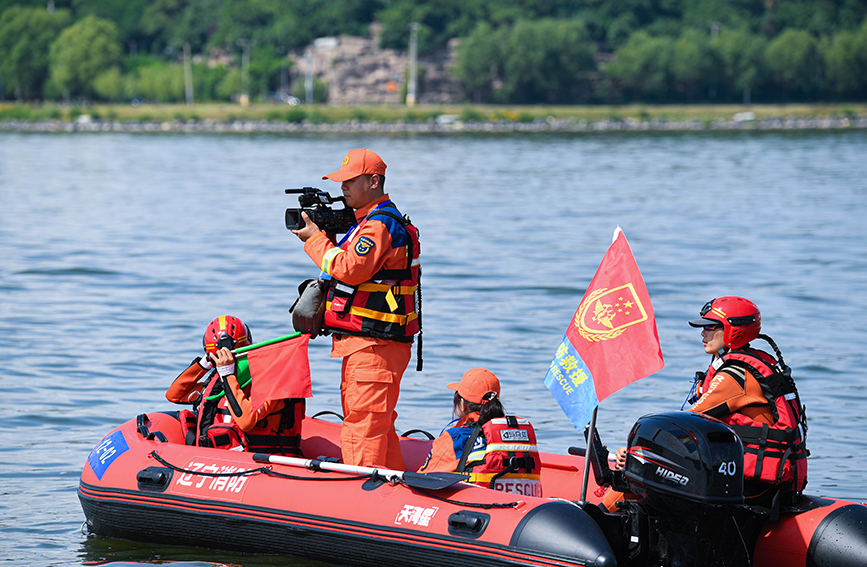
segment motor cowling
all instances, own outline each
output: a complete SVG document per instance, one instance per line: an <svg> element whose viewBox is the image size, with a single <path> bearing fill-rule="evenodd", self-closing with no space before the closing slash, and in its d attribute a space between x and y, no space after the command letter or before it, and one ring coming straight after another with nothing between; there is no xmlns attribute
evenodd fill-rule
<svg viewBox="0 0 867 567"><path fill-rule="evenodd" d="M647 415L637 421L629 434L625 473L630 489L653 507L658 499L663 504L678 500L678 509L682 511L683 502L713 505L740 505L743 501L743 447L739 438L730 428L720 421L702 414L682 411Z"/></svg>
<svg viewBox="0 0 867 567"><path fill-rule="evenodd" d="M737 435L721 421L694 412L670 412L644 416L635 423L629 435L624 476L630 491L638 497L637 501L625 503L621 510L624 514L645 518L647 529L640 554L644 563L674 567L697 565L720 567L745 566L750 564L750 554L738 524L743 510L743 446Z"/></svg>

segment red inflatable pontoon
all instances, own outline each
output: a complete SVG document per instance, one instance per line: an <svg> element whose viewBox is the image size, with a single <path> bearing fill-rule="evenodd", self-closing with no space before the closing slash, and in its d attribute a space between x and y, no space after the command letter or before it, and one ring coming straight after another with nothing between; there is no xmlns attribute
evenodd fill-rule
<svg viewBox="0 0 867 567"><path fill-rule="evenodd" d="M679 519L689 508L700 510L696 522L713 522L729 513L725 503L705 494L679 493L686 485L668 486L663 476L642 478L639 472L627 477L638 494L645 490L647 498L621 513L609 514L598 506L604 492L590 474L587 503L580 503L584 457L541 453L543 498L499 492L442 477L415 474L401 482L384 475L333 471L316 465L320 458L339 458L339 425L316 418L304 419L302 451L313 463L307 467L268 463L250 453L185 446L175 412L154 412L129 421L109 433L91 452L81 476L79 495L90 532L129 540L297 556L341 565L406 567L472 564L476 566L641 566L679 564L678 551L691 548ZM867 566L867 508L862 504L805 496L797 513L791 512L764 526L752 555L760 567ZM417 470L428 453L430 441L402 436L401 443L408 469ZM704 565L749 565L748 553L744 549L728 558L703 560ZM690 446L710 446L709 460L713 460L714 434L694 434ZM689 416L673 415L670 421L681 427L693 427ZM708 546L727 554L725 542L717 546ZM670 526L671 534L653 527ZM704 539L697 547L708 548Z"/></svg>

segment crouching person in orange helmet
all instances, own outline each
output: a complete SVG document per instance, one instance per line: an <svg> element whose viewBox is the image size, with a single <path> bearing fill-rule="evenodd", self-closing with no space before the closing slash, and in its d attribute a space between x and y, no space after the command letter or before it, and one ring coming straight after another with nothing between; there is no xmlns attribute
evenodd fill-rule
<svg viewBox="0 0 867 567"><path fill-rule="evenodd" d="M240 385L236 373L236 360L231 350L252 344L249 327L236 317L228 315L216 318L208 325L203 338L205 356L197 357L174 381L166 393L166 398L173 403L192 404L193 410L182 410L179 416L186 443L190 445L256 452L300 456L301 426L305 409L305 399L270 400L254 409L250 399L250 384Z"/></svg>
<svg viewBox="0 0 867 567"><path fill-rule="evenodd" d="M498 378L489 370L479 368L466 371L460 382L448 384L448 388L454 390L454 413L456 417L433 443L431 451L419 472L469 472L469 482L489 488L519 495L542 497L542 490L540 478L541 466L534 429L528 420L513 416L507 416L499 399L500 385Z"/></svg>

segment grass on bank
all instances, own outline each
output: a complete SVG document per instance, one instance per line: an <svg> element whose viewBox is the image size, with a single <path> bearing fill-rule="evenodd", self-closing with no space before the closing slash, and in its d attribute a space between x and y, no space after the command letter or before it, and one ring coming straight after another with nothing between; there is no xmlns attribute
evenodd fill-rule
<svg viewBox="0 0 867 567"><path fill-rule="evenodd" d="M83 106L48 104L39 105L8 103L0 103L0 121L19 120L31 122L52 121L75 121L85 114L94 120L129 122L163 122L212 121L218 122L255 121L310 123L339 123L353 120L384 123L405 122L430 122L443 115L449 115L466 122L531 122L550 118L590 122L635 120L646 122L657 120L708 122L733 119L737 113L752 112L757 120L775 118L815 119L867 116L867 103L766 105L617 105L551 106L438 105L422 105L411 108L401 105L358 105L350 106L310 105L292 106L268 103L254 104L244 107L236 104L206 103L189 106L182 104L95 104Z"/></svg>

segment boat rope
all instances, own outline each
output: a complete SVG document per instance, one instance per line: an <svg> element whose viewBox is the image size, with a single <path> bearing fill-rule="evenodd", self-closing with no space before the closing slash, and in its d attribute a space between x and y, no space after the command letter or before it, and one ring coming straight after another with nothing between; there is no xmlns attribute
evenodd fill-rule
<svg viewBox="0 0 867 567"><path fill-rule="evenodd" d="M412 487L413 490L435 499L460 506L487 509L512 508L517 508L520 504L520 502L499 503L478 503L464 502L445 498L416 487Z"/></svg>
<svg viewBox="0 0 867 567"><path fill-rule="evenodd" d="M148 455L168 468L181 473L209 477L226 477L241 476L255 473L259 473L287 479L298 480L331 481L357 480L363 478L367 478L367 475L334 477L305 477L276 472L269 467L260 467L252 469L229 472L205 472L186 469L176 466L163 459L155 450Z"/></svg>

